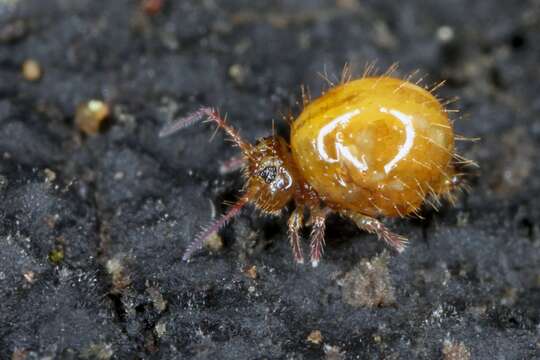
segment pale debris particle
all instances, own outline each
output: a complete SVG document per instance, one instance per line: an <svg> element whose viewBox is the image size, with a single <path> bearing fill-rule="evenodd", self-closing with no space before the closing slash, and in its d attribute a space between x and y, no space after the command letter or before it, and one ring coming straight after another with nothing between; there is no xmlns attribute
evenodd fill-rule
<svg viewBox="0 0 540 360"><path fill-rule="evenodd" d="M217 233L215 233L210 236L204 241L204 246L209 250L213 252L217 252L221 250L223 248L224 244L222 237Z"/></svg>
<svg viewBox="0 0 540 360"><path fill-rule="evenodd" d="M131 284L131 279L124 265L124 259L123 255L117 255L107 261L106 266L107 272L111 275L113 288L111 293L117 293Z"/></svg>
<svg viewBox="0 0 540 360"><path fill-rule="evenodd" d="M251 265L253 266L248 266L243 269L244 274L249 278L252 279L256 279L258 276L257 268L256 265Z"/></svg>
<svg viewBox="0 0 540 360"><path fill-rule="evenodd" d="M164 322L160 320L155 326L155 332L159 339L160 338L162 337L166 334L167 328L166 322Z"/></svg>
<svg viewBox="0 0 540 360"><path fill-rule="evenodd" d="M27 359L28 353L28 351L24 349L18 349L16 348L13 352L11 358L11 360L23 360Z"/></svg>
<svg viewBox="0 0 540 360"><path fill-rule="evenodd" d="M129 128L132 129L135 127L136 121L135 115L132 114L126 106L122 105L114 105L113 108L112 113L115 120Z"/></svg>
<svg viewBox="0 0 540 360"><path fill-rule="evenodd" d="M116 172L113 177L114 180L118 181L122 180L125 176L124 172L118 171L120 172Z"/></svg>
<svg viewBox="0 0 540 360"><path fill-rule="evenodd" d="M456 225L459 227L464 227L468 225L469 221L470 214L466 212L463 212L459 211L456 217Z"/></svg>
<svg viewBox="0 0 540 360"><path fill-rule="evenodd" d="M163 312L166 308L167 306L167 302L159 290L159 288L157 287L151 286L153 287L148 287L146 290L148 293L152 301L154 307L159 313Z"/></svg>
<svg viewBox="0 0 540 360"><path fill-rule="evenodd" d="M25 281L31 284L32 284L36 281L35 272L31 271L27 271L23 273L23 278L24 276Z"/></svg>
<svg viewBox="0 0 540 360"><path fill-rule="evenodd" d="M323 349L326 356L325 358L328 360L342 360L346 359L346 355L344 351L342 352L340 348L338 346L324 345Z"/></svg>
<svg viewBox="0 0 540 360"><path fill-rule="evenodd" d="M448 43L452 41L454 39L455 33L453 28L445 25L438 28L436 32L436 39L442 43Z"/></svg>
<svg viewBox="0 0 540 360"><path fill-rule="evenodd" d="M319 345L320 344L322 343L323 339L322 335L320 330L314 330L308 335L307 340L308 342Z"/></svg>
<svg viewBox="0 0 540 360"><path fill-rule="evenodd" d="M22 73L25 80L33 82L40 80L42 75L42 70L40 65L36 60L32 59L28 59L23 62L22 67Z"/></svg>
<svg viewBox="0 0 540 360"><path fill-rule="evenodd" d="M228 75L239 85L243 84L248 74L248 72L246 68L239 64L234 64L229 67L228 71Z"/></svg>
<svg viewBox="0 0 540 360"><path fill-rule="evenodd" d="M48 168L46 168L42 171L44 172L46 182L51 183L55 181L57 176L56 173L52 170Z"/></svg>
<svg viewBox="0 0 540 360"><path fill-rule="evenodd" d="M83 132L88 135L93 135L97 134L103 121L109 116L110 111L108 105L102 101L98 100L91 100L78 105L75 116L75 122L79 129Z"/></svg>
<svg viewBox="0 0 540 360"><path fill-rule="evenodd" d="M456 343L449 340L445 340L443 344L442 354L444 360L470 360L471 356L469 351L466 347L462 342Z"/></svg>
<svg viewBox="0 0 540 360"><path fill-rule="evenodd" d="M107 360L111 359L114 354L111 344L103 343L98 344L92 344L86 349L82 352L81 357L87 359Z"/></svg>
<svg viewBox="0 0 540 360"><path fill-rule="evenodd" d="M342 293L344 301L351 306L360 307L366 307L370 308L391 306L395 304L395 300L394 287L392 286L390 274L387 266L388 256L385 251L382 255L375 257L370 261L364 259L350 271L346 273L342 281Z"/></svg>

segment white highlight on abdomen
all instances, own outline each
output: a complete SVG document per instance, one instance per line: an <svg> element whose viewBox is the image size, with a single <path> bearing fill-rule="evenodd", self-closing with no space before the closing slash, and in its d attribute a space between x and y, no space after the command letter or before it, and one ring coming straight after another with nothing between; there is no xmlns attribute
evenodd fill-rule
<svg viewBox="0 0 540 360"><path fill-rule="evenodd" d="M340 139L336 135L335 143L336 157L334 158L329 155L326 150L324 141L326 136L335 130L337 126L344 125L349 122L352 118L360 113L359 108L337 117L329 123L321 128L317 137L317 149L323 160L332 163L338 162L341 155L361 171L369 170L365 159L359 159L353 155L347 147L341 143ZM385 173L389 173L396 165L399 161L406 157L414 144L415 135L415 130L412 121L412 117L405 114L399 111L385 108L380 108L381 112L391 115L402 123L405 129L406 136L404 144L399 146L399 150L395 157L384 166Z"/></svg>
<svg viewBox="0 0 540 360"><path fill-rule="evenodd" d="M361 171L364 171L368 169L367 164L363 161L356 158L350 151L350 150L339 141L338 137L336 137L335 142L336 158L330 157L325 148L324 139L329 134L339 125L344 125L352 118L360 113L360 109L355 109L336 118L322 128L319 133L317 139L317 149L322 158L327 162L334 163L339 161L339 156L342 155Z"/></svg>
<svg viewBox="0 0 540 360"><path fill-rule="evenodd" d="M400 160L407 156L413 145L415 137L415 130L412 121L412 117L405 114L399 111L395 110L391 110L384 108L380 108L381 112L389 114L395 117L404 125L406 133L406 138L404 144L399 147L399 150L396 156L384 166L385 173L389 173L396 165Z"/></svg>

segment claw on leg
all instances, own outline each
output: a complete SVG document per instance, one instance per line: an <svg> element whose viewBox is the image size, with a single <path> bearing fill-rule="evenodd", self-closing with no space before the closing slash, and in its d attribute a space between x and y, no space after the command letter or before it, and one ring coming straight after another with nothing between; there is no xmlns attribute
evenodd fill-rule
<svg viewBox="0 0 540 360"><path fill-rule="evenodd" d="M295 261L300 264L304 264L304 259L302 250L301 245L300 231L303 224L303 207L297 207L293 212L290 217L288 221L288 231L289 239Z"/></svg>
<svg viewBox="0 0 540 360"><path fill-rule="evenodd" d="M356 224L360 228L372 234L376 234L379 239L382 240L395 250L400 253L404 251L406 247L408 242L407 238L393 232L386 227L383 223L376 219L371 217L359 214L354 214L346 213L346 215L352 219Z"/></svg>

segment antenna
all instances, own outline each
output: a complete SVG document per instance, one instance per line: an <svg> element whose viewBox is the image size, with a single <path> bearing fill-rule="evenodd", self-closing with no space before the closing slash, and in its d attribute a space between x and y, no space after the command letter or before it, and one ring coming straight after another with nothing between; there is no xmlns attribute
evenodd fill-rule
<svg viewBox="0 0 540 360"><path fill-rule="evenodd" d="M208 107L201 107L200 109L167 125L163 127L159 133L159 137L165 137L171 135L176 132L204 119L215 122L216 124L226 132L233 141L242 151L248 158L253 149L251 145L243 140L235 129L226 123L225 119L221 117L215 109Z"/></svg>
<svg viewBox="0 0 540 360"><path fill-rule="evenodd" d="M224 226L234 217L239 214L244 206L248 201L248 196L245 195L239 199L227 212L217 219L213 221L202 230L195 238L190 244L187 248L182 258L185 261L189 261L193 253L201 249L205 241L220 230Z"/></svg>

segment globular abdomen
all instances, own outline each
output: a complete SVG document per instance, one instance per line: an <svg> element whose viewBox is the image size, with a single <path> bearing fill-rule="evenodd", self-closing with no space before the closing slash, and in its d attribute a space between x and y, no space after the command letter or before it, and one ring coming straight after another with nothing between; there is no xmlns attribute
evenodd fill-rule
<svg viewBox="0 0 540 360"><path fill-rule="evenodd" d="M327 205L336 210L345 209L372 216L404 216L417 211L428 196L438 196L448 191L454 171L452 164L454 137L452 126L442 105L430 92L418 86L400 79L389 77L368 77L346 83L335 87L319 98L309 103L291 127L291 145L294 161L307 182L312 186Z"/></svg>

